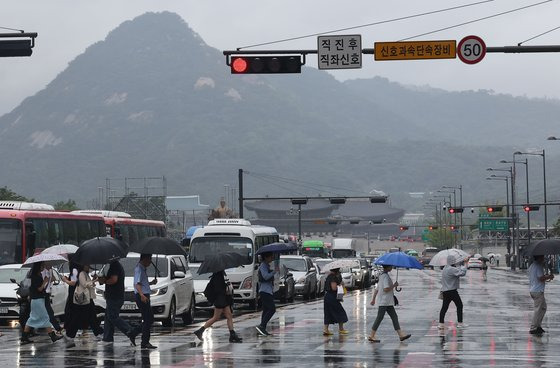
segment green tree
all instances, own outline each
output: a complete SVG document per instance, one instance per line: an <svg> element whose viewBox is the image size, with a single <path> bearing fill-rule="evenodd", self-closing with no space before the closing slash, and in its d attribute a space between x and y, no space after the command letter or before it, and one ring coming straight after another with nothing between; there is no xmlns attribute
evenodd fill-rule
<svg viewBox="0 0 560 368"><path fill-rule="evenodd" d="M0 200L22 201L27 202L33 202L36 200L32 198L28 198L18 194L10 189L6 186L0 188Z"/></svg>
<svg viewBox="0 0 560 368"><path fill-rule="evenodd" d="M438 227L437 229L429 230L427 237L427 243L431 246L435 247L441 250L446 249L453 247L453 239L455 235L450 229Z"/></svg>
<svg viewBox="0 0 560 368"><path fill-rule="evenodd" d="M76 200L69 199L65 202L63 201L59 201L54 204L54 206L55 210L70 211L77 210L79 209L75 201Z"/></svg>

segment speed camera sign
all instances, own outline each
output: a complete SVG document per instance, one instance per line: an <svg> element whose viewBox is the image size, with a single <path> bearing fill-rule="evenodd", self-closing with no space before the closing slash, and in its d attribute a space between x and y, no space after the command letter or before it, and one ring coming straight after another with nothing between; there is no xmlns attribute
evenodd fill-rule
<svg viewBox="0 0 560 368"><path fill-rule="evenodd" d="M459 43L457 49L457 53L460 60L467 64L475 64L481 61L484 57L486 53L486 46L484 42L481 38L477 36L472 35L463 38Z"/></svg>

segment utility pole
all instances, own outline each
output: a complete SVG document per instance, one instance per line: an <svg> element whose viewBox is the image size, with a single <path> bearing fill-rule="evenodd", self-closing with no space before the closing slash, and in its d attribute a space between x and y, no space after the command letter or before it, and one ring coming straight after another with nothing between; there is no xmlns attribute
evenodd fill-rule
<svg viewBox="0 0 560 368"><path fill-rule="evenodd" d="M243 169L238 169L238 178L239 198L238 196L239 202L239 218L243 219L244 217L243 194L244 196L243 189Z"/></svg>

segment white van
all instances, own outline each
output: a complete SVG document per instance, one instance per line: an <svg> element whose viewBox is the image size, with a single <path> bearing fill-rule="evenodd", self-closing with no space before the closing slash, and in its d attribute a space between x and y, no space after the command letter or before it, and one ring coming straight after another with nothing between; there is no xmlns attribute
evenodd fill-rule
<svg viewBox="0 0 560 368"><path fill-rule="evenodd" d="M355 251L356 244L356 240L349 238L334 238L332 244L331 253L333 258L356 258L356 249Z"/></svg>
<svg viewBox="0 0 560 368"><path fill-rule="evenodd" d="M227 277L234 288L234 301L249 304L251 308L256 308L258 297L257 285L258 279L258 260L255 253L262 246L279 241L279 236L275 228L271 227L251 225L249 221L242 219L217 219L209 222L207 226L196 230L191 239L191 245L188 262L193 274L197 271L206 256L223 252L236 252L247 258L244 266L226 270ZM199 285L199 289L203 290L203 285Z"/></svg>

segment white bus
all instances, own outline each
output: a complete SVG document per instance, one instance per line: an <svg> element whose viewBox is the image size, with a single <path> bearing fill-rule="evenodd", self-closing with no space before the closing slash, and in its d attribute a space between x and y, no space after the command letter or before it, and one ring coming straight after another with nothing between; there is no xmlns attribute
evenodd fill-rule
<svg viewBox="0 0 560 368"><path fill-rule="evenodd" d="M207 226L197 229L192 236L189 257L189 266L194 274L207 255L223 252L236 252L247 258L244 266L226 270L227 277L234 287L234 298L235 302L249 303L251 308L256 308L258 297L257 286L258 278L257 271L258 265L255 253L262 246L279 241L279 235L275 228L271 227L251 225L249 221L242 219L217 219L209 222Z"/></svg>

